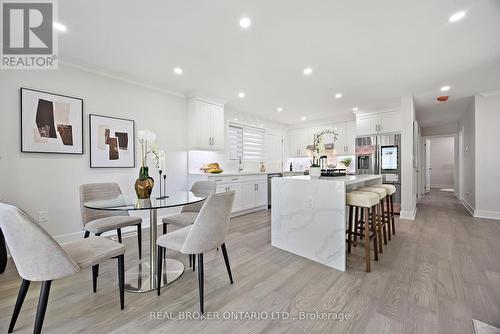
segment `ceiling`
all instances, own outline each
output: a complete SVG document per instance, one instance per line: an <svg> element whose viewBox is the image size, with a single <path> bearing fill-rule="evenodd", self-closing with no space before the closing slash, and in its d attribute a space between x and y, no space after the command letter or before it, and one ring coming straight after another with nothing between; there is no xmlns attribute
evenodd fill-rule
<svg viewBox="0 0 500 334"><path fill-rule="evenodd" d="M185 94L196 90L226 100L229 107L289 124L300 123L302 116L307 116L307 121L336 118L351 112L355 105L362 111L381 109L399 102L401 96L414 94L419 118L425 123L431 123L436 113L452 113L433 103L442 85L450 85L448 109L462 108L467 101L466 97L482 91L500 88L500 1L496 0L390 0L380 1L366 0L334 1L268 0L238 1L234 0L122 1L73 0L59 2L59 21L67 26L68 31L60 36L59 51L61 61L118 76L162 89ZM456 23L448 23L448 17L459 10L467 10L466 18ZM248 16L252 21L251 27L244 31L237 23L242 16ZM303 76L304 67L312 67L313 73L309 76ZM181 67L184 74L178 75L173 72L173 67ZM342 99L334 99L335 92L342 92ZM240 90L246 94L244 99L237 97ZM283 112L277 112L277 107L283 107Z"/></svg>

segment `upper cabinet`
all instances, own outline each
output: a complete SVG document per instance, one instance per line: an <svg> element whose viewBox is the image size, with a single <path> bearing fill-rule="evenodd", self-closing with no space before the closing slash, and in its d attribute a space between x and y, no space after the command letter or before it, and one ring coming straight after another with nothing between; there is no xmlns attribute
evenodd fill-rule
<svg viewBox="0 0 500 334"><path fill-rule="evenodd" d="M299 128L290 130L289 142L290 144L290 151L289 153L291 157L304 157L308 156L308 152L306 147L313 144L313 139L312 134L310 135L310 128Z"/></svg>
<svg viewBox="0 0 500 334"><path fill-rule="evenodd" d="M213 103L203 99L197 98L193 98L189 101L188 108L188 149L193 150L199 150L220 151L225 149L225 131L224 108L222 104Z"/></svg>
<svg viewBox="0 0 500 334"><path fill-rule="evenodd" d="M350 121L348 122L337 123L333 125L338 130L338 139L334 143L335 151L336 155L354 155L355 149L356 127L356 121Z"/></svg>
<svg viewBox="0 0 500 334"><path fill-rule="evenodd" d="M401 123L400 115L400 111L390 111L392 112L387 112L375 114L361 115L356 115L356 130L357 136L369 135L382 133L386 133L399 132L401 129L400 123Z"/></svg>

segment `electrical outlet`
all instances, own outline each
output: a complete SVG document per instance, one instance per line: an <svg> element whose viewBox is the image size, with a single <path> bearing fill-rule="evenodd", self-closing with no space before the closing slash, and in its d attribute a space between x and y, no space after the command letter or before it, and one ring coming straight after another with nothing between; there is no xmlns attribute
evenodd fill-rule
<svg viewBox="0 0 500 334"><path fill-rule="evenodd" d="M313 198L309 198L308 203L308 207L312 209L313 207Z"/></svg>
<svg viewBox="0 0 500 334"><path fill-rule="evenodd" d="M49 212L47 211L39 211L38 214L38 222L41 223L45 223L49 221Z"/></svg>

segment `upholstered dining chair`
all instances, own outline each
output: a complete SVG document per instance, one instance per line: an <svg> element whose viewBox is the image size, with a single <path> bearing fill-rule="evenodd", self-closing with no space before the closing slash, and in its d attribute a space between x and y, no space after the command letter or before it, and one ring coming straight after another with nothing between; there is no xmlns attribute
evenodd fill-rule
<svg viewBox="0 0 500 334"><path fill-rule="evenodd" d="M142 219L138 217L130 216L127 211L115 211L97 210L86 208L83 203L90 201L109 199L117 197L122 193L118 184L114 183L92 183L80 185L80 203L83 227L85 233L83 238L87 238L92 233L98 236L105 232L115 230L117 231L118 241L122 244L121 228L129 226L137 226L138 248L139 259L142 259L142 232L141 227Z"/></svg>
<svg viewBox="0 0 500 334"><path fill-rule="evenodd" d="M161 280L163 256L162 253L168 248L184 254L196 254L198 259L198 272L199 294L200 312L204 313L204 273L203 254L219 247L222 249L224 260L231 284L233 284L233 280L226 247L225 242L226 234L228 229L235 192L232 191L210 195L207 199L195 220L194 224L174 231L161 236L157 239L158 249L157 255L158 257L157 280ZM160 295L160 285L158 285L157 294Z"/></svg>
<svg viewBox="0 0 500 334"><path fill-rule="evenodd" d="M118 272L120 299L120 308L124 310L124 257L125 247L121 244L102 237L92 237L62 244L58 244L42 227L23 211L11 205L0 203L0 227L3 231L5 238L18 272L22 279L21 285L10 323L8 333L12 333L31 281L42 282L33 332L37 334L41 332L45 315L52 281L72 275L87 267L98 267L100 263L112 258L118 258ZM94 293L96 289L96 278L94 275Z"/></svg>
<svg viewBox="0 0 500 334"><path fill-rule="evenodd" d="M195 203L186 205L182 207L180 214L169 216L162 219L163 227L163 234L167 234L167 225L171 224L183 227L193 224L205 201ZM191 188L191 192L195 195L201 197L207 197L212 194L216 193L216 183L212 181L198 181L194 182Z"/></svg>

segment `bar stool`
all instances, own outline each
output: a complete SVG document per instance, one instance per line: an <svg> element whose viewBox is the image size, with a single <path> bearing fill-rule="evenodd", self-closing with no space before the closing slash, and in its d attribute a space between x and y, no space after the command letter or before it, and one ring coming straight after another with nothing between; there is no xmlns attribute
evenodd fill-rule
<svg viewBox="0 0 500 334"><path fill-rule="evenodd" d="M379 197L379 203L376 207L377 212L375 216L377 220L376 225L378 229L379 245L379 252L383 254L382 238L383 236L383 244L387 244L387 226L385 218L384 204L383 201L387 196L387 192L384 188L380 188L377 186L372 186L368 187L365 187L357 190L363 192L368 192L377 194Z"/></svg>
<svg viewBox="0 0 500 334"><path fill-rule="evenodd" d="M395 234L395 219L394 212L393 199L394 195L396 192L396 187L393 185L387 184L383 184L381 185L377 185L377 187L381 187L386 189L387 193L386 204L387 208L386 213L387 211L387 221L389 225L389 229L390 228L392 223L392 234ZM389 233L389 240L391 239Z"/></svg>
<svg viewBox="0 0 500 334"><path fill-rule="evenodd" d="M370 241L373 240L374 252L374 257L375 261L378 261L377 234L375 223L376 225L375 209L380 201L378 196L374 193L353 191L346 194L346 203L349 207L348 224L348 253L351 253L351 245L359 245L365 247L365 259L366 263L365 268L366 273L371 271L370 246ZM361 215L363 219L359 221L355 220L353 225L353 210L361 209ZM358 236L364 239L363 242L359 242L351 237L354 236ZM370 224L369 212L371 208L372 218ZM358 230L364 231L362 233L358 232ZM355 230L352 229L355 225Z"/></svg>

